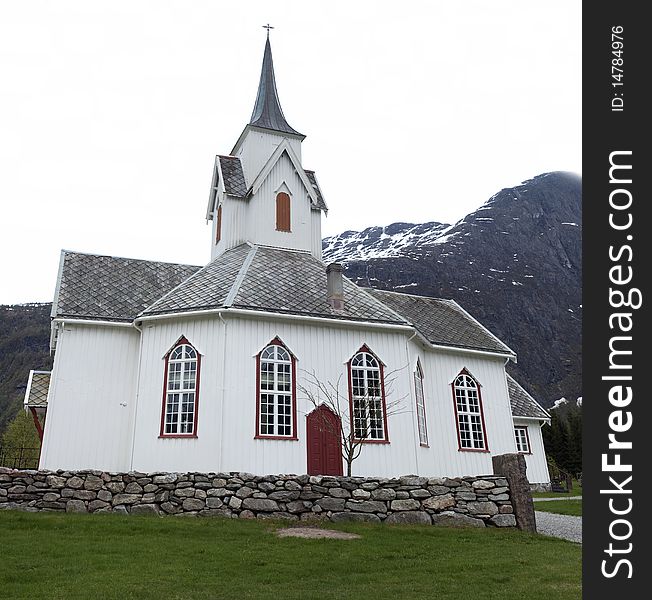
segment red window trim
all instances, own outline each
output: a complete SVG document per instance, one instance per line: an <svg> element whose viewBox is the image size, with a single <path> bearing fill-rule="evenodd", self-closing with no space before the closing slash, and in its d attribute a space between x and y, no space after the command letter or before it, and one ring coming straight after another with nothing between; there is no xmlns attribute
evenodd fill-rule
<svg viewBox="0 0 652 600"><path fill-rule="evenodd" d="M531 455L532 453L532 447L530 442L528 426L526 425L516 425L515 424L514 429L520 428L521 429L525 429L526 439L528 448L527 452L517 450L518 453L526 455Z"/></svg>
<svg viewBox="0 0 652 600"><path fill-rule="evenodd" d="M222 205L220 204L217 210L216 219L216 245L218 244L221 239L222 214Z"/></svg>
<svg viewBox="0 0 652 600"><path fill-rule="evenodd" d="M484 416L484 412L482 399L481 388L482 387L475 377L464 367L455 377L451 384L452 396L454 406L455 420L458 443L458 451L463 452L490 453ZM455 393L455 382L460 375L466 375L472 379L477 384L478 397L480 409L481 421L485 446L484 448L466 448L461 446L461 436L459 422L459 418Z"/></svg>
<svg viewBox="0 0 652 600"><path fill-rule="evenodd" d="M263 347L256 357L256 426L254 439L275 440L294 441L298 441L297 431L296 402L296 358L287 346L281 340L278 336ZM277 345L283 347L290 354L292 369L291 394L292 398L292 435L288 436L272 435L260 434L260 378L261 356L262 352L271 345Z"/></svg>
<svg viewBox="0 0 652 600"><path fill-rule="evenodd" d="M165 356L165 363L163 389L161 417L159 439L164 438L197 438L198 424L199 401L201 362L201 355L193 345L189 342L185 336L182 336L167 353ZM166 434L164 430L165 422L166 399L167 393L169 357L172 352L179 346L184 344L192 347L195 351L197 355L197 367L195 389L194 416L193 427L193 433L189 434L174 434L170 433Z"/></svg>
<svg viewBox="0 0 652 600"><path fill-rule="evenodd" d="M419 438L419 443L420 447L428 448L430 447L428 442L424 443L421 442L421 437L419 429L418 410L418 402L416 386L417 382L417 372L420 372L421 376L420 378L422 398L423 400L424 424L426 440L429 440L427 424L427 415L425 397L425 392L423 388L423 382L424 376L419 357L417 360L417 365L414 373L415 393L416 416L417 420L417 431Z"/></svg>
<svg viewBox="0 0 652 600"><path fill-rule="evenodd" d="M355 436L355 426L353 408L352 371L352 361L355 356L362 352L368 353L375 358L379 365L380 373L381 394L383 413L383 418L384 440L369 439L359 440L354 437L353 440L365 444L390 444L388 429L386 406L386 397L384 379L384 364L372 350L365 344L361 348L352 355L347 364L348 376L349 402L350 423L352 436Z"/></svg>

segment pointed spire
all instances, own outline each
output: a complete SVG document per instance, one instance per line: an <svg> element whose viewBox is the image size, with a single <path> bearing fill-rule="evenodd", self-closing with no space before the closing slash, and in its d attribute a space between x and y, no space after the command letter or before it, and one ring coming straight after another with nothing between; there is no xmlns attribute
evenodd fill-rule
<svg viewBox="0 0 652 600"><path fill-rule="evenodd" d="M249 124L255 126L305 137L305 136L294 129L287 123L280 105L275 80L271 48L269 38L269 26L265 26L267 29L267 38L264 53L260 80L254 109Z"/></svg>

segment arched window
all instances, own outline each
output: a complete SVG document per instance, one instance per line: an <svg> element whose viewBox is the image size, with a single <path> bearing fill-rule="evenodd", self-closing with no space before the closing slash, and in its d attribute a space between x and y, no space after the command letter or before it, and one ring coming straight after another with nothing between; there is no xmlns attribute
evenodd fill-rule
<svg viewBox="0 0 652 600"><path fill-rule="evenodd" d="M257 358L257 425L256 438L296 439L296 401L295 358L277 337L265 348L261 351Z"/></svg>
<svg viewBox="0 0 652 600"><path fill-rule="evenodd" d="M182 337L165 357L165 379L160 436L165 437L196 437L198 409L200 365L201 357L185 337Z"/></svg>
<svg viewBox="0 0 652 600"><path fill-rule="evenodd" d="M464 369L456 378L452 384L457 425L459 449L473 451L488 451L480 390L479 383Z"/></svg>
<svg viewBox="0 0 652 600"><path fill-rule="evenodd" d="M355 439L370 442L387 442L386 412L383 373L383 365L369 350L365 345L348 363L349 373L350 405L350 415Z"/></svg>
<svg viewBox="0 0 652 600"><path fill-rule="evenodd" d="M279 192L276 197L276 230L280 231L289 232L291 231L290 204L290 196L284 192Z"/></svg>
<svg viewBox="0 0 652 600"><path fill-rule="evenodd" d="M222 217L222 205L220 205L217 210L216 219L216 244L220 242L221 237Z"/></svg>
<svg viewBox="0 0 652 600"><path fill-rule="evenodd" d="M418 428L420 445L428 447L428 440L426 420L425 399L423 385L423 371L419 360L417 360L416 369L414 373L416 405L416 411Z"/></svg>

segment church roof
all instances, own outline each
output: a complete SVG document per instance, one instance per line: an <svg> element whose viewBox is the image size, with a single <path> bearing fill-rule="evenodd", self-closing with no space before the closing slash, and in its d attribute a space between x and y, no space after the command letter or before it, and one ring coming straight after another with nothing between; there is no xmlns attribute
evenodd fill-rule
<svg viewBox="0 0 652 600"><path fill-rule="evenodd" d="M343 277L345 308L341 311L334 310L328 301L325 264L306 252L253 245L246 243L227 251L203 267L63 251L52 317L131 322L139 317L224 308L230 308L354 321L388 323L415 327L431 344L512 355L512 351L453 301L359 287ZM521 406L527 406L529 396L520 386L513 391Z"/></svg>
<svg viewBox="0 0 652 600"><path fill-rule="evenodd" d="M253 126L260 127L294 135L305 137L288 124L283 114L278 96L275 79L273 63L270 42L268 36L265 47L260 80L255 104L249 124Z"/></svg>
<svg viewBox="0 0 652 600"><path fill-rule="evenodd" d="M328 210L320 188L315 175L315 172L310 170L304 169L304 171L308 179L315 191L317 200L315 206L320 209L326 211Z"/></svg>
<svg viewBox="0 0 652 600"><path fill-rule="evenodd" d="M224 187L227 194L238 197L244 197L248 193L241 162L238 157L218 155L218 158L223 178Z"/></svg>
<svg viewBox="0 0 652 600"><path fill-rule="evenodd" d="M243 244L224 253L165 296L142 312L141 316L222 308L234 308L346 320L407 324L403 319L349 280L344 277L345 310L336 312L328 303L325 265L308 253L303 252Z"/></svg>
<svg viewBox="0 0 652 600"><path fill-rule="evenodd" d="M531 395L520 386L517 381L507 374L508 389L513 417L524 417L544 419L551 419L550 415L534 400Z"/></svg>
<svg viewBox="0 0 652 600"><path fill-rule="evenodd" d="M197 271L200 267L194 266L65 251L62 252L56 295L53 304L52 317L131 322L138 313Z"/></svg>
<svg viewBox="0 0 652 600"><path fill-rule="evenodd" d="M513 355L513 351L474 319L455 302L451 300L405 294L396 292L366 288L368 292L402 316L408 321L430 342L436 345L456 347Z"/></svg>

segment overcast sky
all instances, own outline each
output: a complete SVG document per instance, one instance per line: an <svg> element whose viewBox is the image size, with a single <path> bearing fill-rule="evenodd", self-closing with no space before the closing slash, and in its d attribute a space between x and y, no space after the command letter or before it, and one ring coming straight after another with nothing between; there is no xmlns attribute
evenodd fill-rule
<svg viewBox="0 0 652 600"><path fill-rule="evenodd" d="M303 166L316 171L330 211L322 226L324 235L396 222L456 221L485 202L495 192L552 169L581 172L581 2L564 0L427 1L240 1L30 1L0 0L0 185L1 213L0 304L52 300L61 249L202 265L210 259L210 235L205 213L215 154L228 154L252 114L265 42L264 23L273 24L271 38L279 97L289 124L308 136L303 143Z"/></svg>

